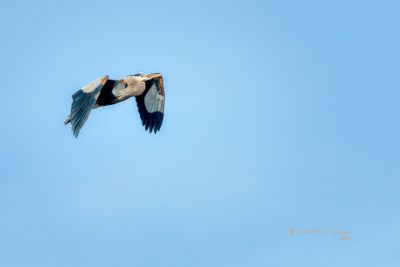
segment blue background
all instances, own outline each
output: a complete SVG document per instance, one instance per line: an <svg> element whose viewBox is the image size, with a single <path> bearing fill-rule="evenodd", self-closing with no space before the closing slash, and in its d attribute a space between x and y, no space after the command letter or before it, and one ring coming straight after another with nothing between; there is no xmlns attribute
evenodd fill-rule
<svg viewBox="0 0 400 267"><path fill-rule="evenodd" d="M0 142L0 266L280 266L400 266L399 248L400 202L399 125L400 72L399 1L256 1L239 1L1 1L0 8L1 137ZM139 72L162 72L167 95L165 120L159 135L149 134L142 128L134 99L93 112L77 140L63 123L70 110L71 94L90 81L106 74L113 78ZM307 229L324 231L320 234L299 234ZM350 240L341 240L340 231L348 231Z"/></svg>

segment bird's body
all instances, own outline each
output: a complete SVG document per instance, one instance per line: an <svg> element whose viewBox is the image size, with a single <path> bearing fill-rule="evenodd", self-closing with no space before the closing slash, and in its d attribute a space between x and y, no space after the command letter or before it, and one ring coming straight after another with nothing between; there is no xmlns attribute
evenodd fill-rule
<svg viewBox="0 0 400 267"><path fill-rule="evenodd" d="M115 104L128 99L129 98L135 96L142 123L148 131L156 133L160 129L163 119L165 96L163 85L163 79L161 74L156 73L147 75L139 74L125 76L118 80L113 80L106 76L93 81L78 91L72 96L73 100L70 115L65 119L65 124L71 123L73 132L77 138L80 130L86 121L92 109L104 106Z"/></svg>
<svg viewBox="0 0 400 267"><path fill-rule="evenodd" d="M98 98L97 99L96 104L94 108L101 106L103 106L115 104L125 100L133 96L137 96L143 93L145 89L145 84L141 80L142 78L138 76L128 76L124 77L117 81L108 79L101 90Z"/></svg>

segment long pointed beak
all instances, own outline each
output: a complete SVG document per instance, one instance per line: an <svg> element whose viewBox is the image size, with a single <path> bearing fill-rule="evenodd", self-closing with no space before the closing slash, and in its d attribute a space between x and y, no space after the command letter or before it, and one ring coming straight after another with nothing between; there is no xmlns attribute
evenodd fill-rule
<svg viewBox="0 0 400 267"><path fill-rule="evenodd" d="M152 79L161 77L161 74L159 73L154 73L150 74L144 75L144 80L147 81Z"/></svg>

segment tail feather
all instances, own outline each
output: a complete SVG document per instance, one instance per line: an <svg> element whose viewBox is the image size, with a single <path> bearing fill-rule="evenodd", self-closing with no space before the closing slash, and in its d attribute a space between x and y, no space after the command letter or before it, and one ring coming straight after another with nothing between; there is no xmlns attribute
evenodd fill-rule
<svg viewBox="0 0 400 267"><path fill-rule="evenodd" d="M71 118L69 114L65 119L64 124L65 125L69 124L70 122L71 124Z"/></svg>

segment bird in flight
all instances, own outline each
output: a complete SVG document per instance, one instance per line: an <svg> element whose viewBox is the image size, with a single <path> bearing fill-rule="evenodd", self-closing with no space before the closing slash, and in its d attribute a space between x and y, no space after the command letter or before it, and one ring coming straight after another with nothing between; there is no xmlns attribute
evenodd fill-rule
<svg viewBox="0 0 400 267"><path fill-rule="evenodd" d="M118 80L109 79L107 75L93 81L83 87L71 96L73 100L70 113L65 120L65 125L71 122L73 134L77 138L81 129L88 118L92 109L104 106L115 104L125 100L133 96L135 96L142 124L150 133L159 131L163 121L165 98L162 74L158 73L151 74L137 74L125 76Z"/></svg>

